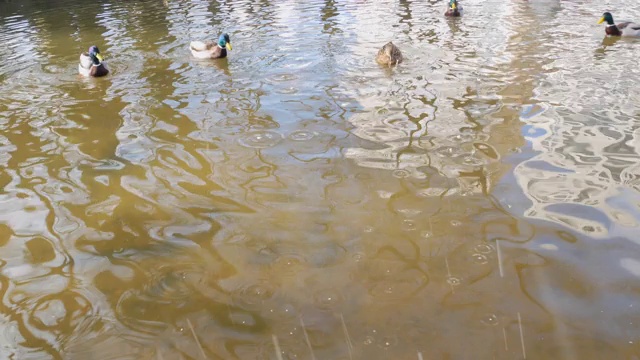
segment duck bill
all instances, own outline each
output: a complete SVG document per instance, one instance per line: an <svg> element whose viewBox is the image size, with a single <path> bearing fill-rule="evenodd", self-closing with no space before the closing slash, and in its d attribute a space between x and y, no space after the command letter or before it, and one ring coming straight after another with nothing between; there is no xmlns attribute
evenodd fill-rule
<svg viewBox="0 0 640 360"><path fill-rule="evenodd" d="M230 42L227 42L225 46L227 48L225 49L232 50L232 46Z"/></svg>
<svg viewBox="0 0 640 360"><path fill-rule="evenodd" d="M457 6L455 3L453 4L452 4L451 8L452 10L456 10Z"/></svg>
<svg viewBox="0 0 640 360"><path fill-rule="evenodd" d="M101 62L103 61L103 58L101 54L96 54L96 58Z"/></svg>
<svg viewBox="0 0 640 360"><path fill-rule="evenodd" d="M605 18L603 17L601 17L598 22L598 24L602 24L605 20Z"/></svg>

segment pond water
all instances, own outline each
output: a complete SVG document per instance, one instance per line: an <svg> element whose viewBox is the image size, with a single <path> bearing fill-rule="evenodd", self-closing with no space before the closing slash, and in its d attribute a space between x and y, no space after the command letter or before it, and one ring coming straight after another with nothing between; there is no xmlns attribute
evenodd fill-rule
<svg viewBox="0 0 640 360"><path fill-rule="evenodd" d="M0 295L0 359L640 359L640 144L639 40L607 39L597 20L609 8L617 20L640 20L640 8L619 0L462 1L464 17L445 19L445 1L336 0L222 1L185 0L146 1L0 0ZM234 47L228 59L208 62L191 58L188 41L215 38L227 31ZM77 74L78 55L97 44L113 72L103 79L85 79ZM375 52L390 39L400 47L406 60L394 69L375 64Z"/></svg>

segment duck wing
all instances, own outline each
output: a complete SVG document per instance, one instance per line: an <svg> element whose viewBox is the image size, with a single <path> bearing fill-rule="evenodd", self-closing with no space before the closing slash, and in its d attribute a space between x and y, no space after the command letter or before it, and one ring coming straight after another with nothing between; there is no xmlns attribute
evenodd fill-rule
<svg viewBox="0 0 640 360"><path fill-rule="evenodd" d="M625 36L640 37L640 24L635 23L631 22L624 22L616 25L619 30L622 34L620 35Z"/></svg>
<svg viewBox="0 0 640 360"><path fill-rule="evenodd" d="M393 46L391 52L391 59L397 63L402 62L403 58L402 54L399 48L395 46Z"/></svg>
<svg viewBox="0 0 640 360"><path fill-rule="evenodd" d="M90 69L92 65L92 61L88 55L89 54L83 53L81 53L80 58L80 65L81 67L86 69Z"/></svg>
<svg viewBox="0 0 640 360"><path fill-rule="evenodd" d="M192 41L190 44L190 49L196 51L210 51L215 45L216 47L216 43L212 41Z"/></svg>
<svg viewBox="0 0 640 360"><path fill-rule="evenodd" d="M640 30L640 24L639 24L632 22L623 22L615 25L621 30L624 29L627 29Z"/></svg>

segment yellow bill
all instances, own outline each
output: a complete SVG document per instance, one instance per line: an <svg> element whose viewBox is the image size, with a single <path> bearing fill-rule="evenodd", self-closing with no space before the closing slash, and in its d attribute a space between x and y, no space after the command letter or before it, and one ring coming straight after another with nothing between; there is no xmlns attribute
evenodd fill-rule
<svg viewBox="0 0 640 360"><path fill-rule="evenodd" d="M601 17L598 22L598 24L600 24L604 22L605 20L605 18L603 17Z"/></svg>
<svg viewBox="0 0 640 360"><path fill-rule="evenodd" d="M96 54L96 58L101 62L103 61L103 58L101 54Z"/></svg>
<svg viewBox="0 0 640 360"><path fill-rule="evenodd" d="M451 7L454 11L457 7L457 6L454 2L454 5L453 3Z"/></svg>
<svg viewBox="0 0 640 360"><path fill-rule="evenodd" d="M232 46L230 42L227 42L225 46L228 50L232 50Z"/></svg>

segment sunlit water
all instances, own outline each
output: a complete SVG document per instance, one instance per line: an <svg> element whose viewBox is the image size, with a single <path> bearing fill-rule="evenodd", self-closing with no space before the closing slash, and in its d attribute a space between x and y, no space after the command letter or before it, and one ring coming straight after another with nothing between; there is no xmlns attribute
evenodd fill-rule
<svg viewBox="0 0 640 360"><path fill-rule="evenodd" d="M522 359L638 359L640 355L640 242L637 235L640 218L640 95L639 41L604 39L604 27L595 23L604 10L613 9L616 20L640 19L640 8L624 1L464 1L465 17L445 20L443 1L199 1L195 0L119 1L0 1L0 185L0 341L0 359L277 359L276 343L283 359ZM234 48L228 60L205 62L190 58L188 41L216 37L224 30L230 34ZM77 74L78 54L93 44L99 46L113 72L104 79L82 79ZM376 51L390 39L401 48L407 61L391 70L374 62Z"/></svg>

